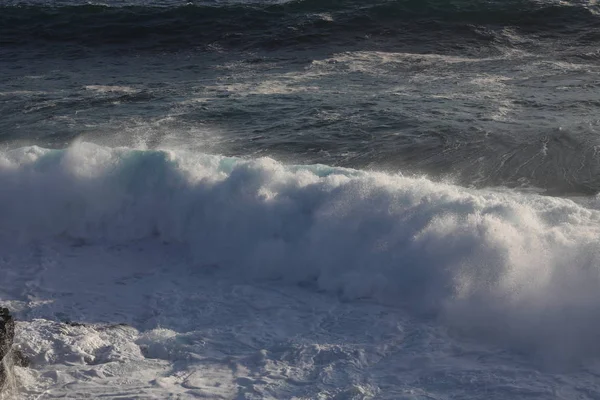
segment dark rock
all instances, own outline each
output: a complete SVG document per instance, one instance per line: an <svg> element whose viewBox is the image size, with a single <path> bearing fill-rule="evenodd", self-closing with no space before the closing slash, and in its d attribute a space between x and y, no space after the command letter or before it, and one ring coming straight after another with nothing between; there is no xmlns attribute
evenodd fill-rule
<svg viewBox="0 0 600 400"><path fill-rule="evenodd" d="M0 360L2 360L9 352L12 346L14 339L14 331L15 325L14 320L7 308L0 308Z"/></svg>
<svg viewBox="0 0 600 400"><path fill-rule="evenodd" d="M12 345L14 340L14 320L7 308L0 308L0 388L3 388L7 377L10 371L6 370L13 364L7 359L11 354Z"/></svg>
<svg viewBox="0 0 600 400"><path fill-rule="evenodd" d="M0 310L0 388L4 389L4 386L7 378L11 372L10 369L13 365L24 366L29 366L29 361L20 351L11 349L14 341L15 327L14 319L7 308L2 307Z"/></svg>

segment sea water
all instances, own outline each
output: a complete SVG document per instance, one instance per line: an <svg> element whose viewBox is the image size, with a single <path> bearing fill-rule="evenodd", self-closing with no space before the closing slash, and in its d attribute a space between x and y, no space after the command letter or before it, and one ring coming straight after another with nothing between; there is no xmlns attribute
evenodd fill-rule
<svg viewBox="0 0 600 400"><path fill-rule="evenodd" d="M0 8L0 301L17 319L15 347L31 360L28 367L14 366L9 396L20 399L65 398L428 399L599 398L600 222L599 17L597 4L584 1L350 1L215 1L199 2L110 0L102 3L70 1L4 1Z"/></svg>

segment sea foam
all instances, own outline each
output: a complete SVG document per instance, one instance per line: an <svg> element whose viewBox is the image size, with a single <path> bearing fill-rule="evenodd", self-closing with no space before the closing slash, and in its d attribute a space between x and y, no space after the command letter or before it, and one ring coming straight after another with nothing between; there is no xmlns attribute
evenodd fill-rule
<svg viewBox="0 0 600 400"><path fill-rule="evenodd" d="M243 159L178 151L111 148L80 142L65 150L49 150L33 146L0 153L0 236L6 241L16 240L23 244L68 237L82 243L126 245L129 241L150 238L186 245L198 267L216 267L251 280L277 280L290 284L300 284L339 295L347 300L365 299L400 306L417 316L438 318L456 331L493 339L516 348L563 357L598 354L596 339L600 332L597 316L600 312L600 211L592 206L582 206L570 200L504 190L474 190L419 178L322 166L288 166L270 159Z"/></svg>

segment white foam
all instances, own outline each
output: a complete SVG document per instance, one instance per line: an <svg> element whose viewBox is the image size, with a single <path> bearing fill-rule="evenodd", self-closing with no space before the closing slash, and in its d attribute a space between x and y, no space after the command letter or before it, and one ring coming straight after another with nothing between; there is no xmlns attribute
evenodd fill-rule
<svg viewBox="0 0 600 400"><path fill-rule="evenodd" d="M270 159L245 160L177 151L143 151L81 143L65 150L49 150L33 147L4 152L0 158L0 234L6 241L16 239L23 245L67 237L89 244L124 246L132 241L151 238L182 245L191 252L196 266L215 266L251 281L278 279L288 283L309 284L347 299L368 298L422 315L437 315L453 328L531 351L561 353L570 358L597 353L593 344L600 331L595 317L600 311L600 210L565 199L497 190L472 190L428 180L321 166L286 166Z"/></svg>
<svg viewBox="0 0 600 400"><path fill-rule="evenodd" d="M139 90L133 88L128 86L106 85L88 85L84 87L86 90L93 91L100 93L119 93L130 94L139 92Z"/></svg>

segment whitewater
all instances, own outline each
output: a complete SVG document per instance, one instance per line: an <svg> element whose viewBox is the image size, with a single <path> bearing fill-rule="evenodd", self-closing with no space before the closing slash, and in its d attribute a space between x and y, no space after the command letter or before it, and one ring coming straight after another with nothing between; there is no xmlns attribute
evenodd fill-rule
<svg viewBox="0 0 600 400"><path fill-rule="evenodd" d="M315 165L286 165L268 158L244 159L166 149L111 148L81 141L62 151L30 146L2 152L0 159L1 299L18 315L16 347L32 361L32 367L15 367L17 398L371 398L593 398L597 395L600 279L600 248L600 201L596 198L584 202L501 189L475 190L427 179Z"/></svg>
<svg viewBox="0 0 600 400"><path fill-rule="evenodd" d="M72 0L0 1L0 307L7 307L17 322L12 356L2 360L2 369L11 371L0 393L5 400L82 399L470 399L600 399L600 52L600 6L589 0L419 0L231 0L183 2L171 0L106 0L101 3Z"/></svg>

